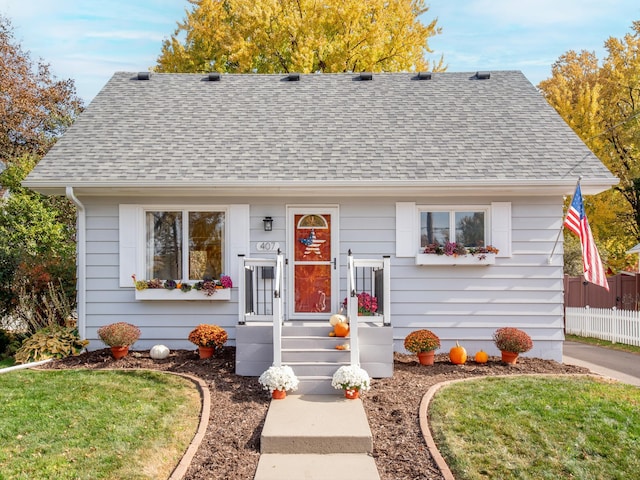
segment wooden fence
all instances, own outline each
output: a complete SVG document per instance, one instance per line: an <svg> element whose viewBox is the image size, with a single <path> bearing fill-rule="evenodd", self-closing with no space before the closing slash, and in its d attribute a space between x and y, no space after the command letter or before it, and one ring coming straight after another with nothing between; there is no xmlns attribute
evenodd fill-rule
<svg viewBox="0 0 640 480"><path fill-rule="evenodd" d="M609 292L599 286L584 281L584 277L564 277L564 297L565 307L584 307L588 306L594 308L614 308L625 310L637 310L640 303L640 276L636 274L625 274L627 273L608 277Z"/></svg>
<svg viewBox="0 0 640 480"><path fill-rule="evenodd" d="M608 309L598 308L580 308L566 307L565 312L565 333L588 337L597 338L616 343L640 346L640 312L631 310L622 310L615 308Z"/></svg>

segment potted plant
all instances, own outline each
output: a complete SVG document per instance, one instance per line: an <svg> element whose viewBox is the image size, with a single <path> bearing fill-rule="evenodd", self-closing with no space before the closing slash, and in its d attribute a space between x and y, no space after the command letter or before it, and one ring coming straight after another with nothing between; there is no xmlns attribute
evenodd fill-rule
<svg viewBox="0 0 640 480"><path fill-rule="evenodd" d="M227 332L222 328L216 325L206 324L200 324L189 333L188 340L198 346L199 354L201 359L212 357L216 350L221 349L226 342L228 337Z"/></svg>
<svg viewBox="0 0 640 480"><path fill-rule="evenodd" d="M97 332L101 340L107 345L111 347L112 354L115 359L119 359L127 355L130 346L134 344L139 338L141 333L139 328L129 323L123 322L117 322L99 328Z"/></svg>
<svg viewBox="0 0 640 480"><path fill-rule="evenodd" d="M281 366L271 366L264 372L260 376L258 380L265 390L269 390L270 393L273 399L285 399L287 391L296 390L299 384L299 380L295 375L292 368L286 365Z"/></svg>
<svg viewBox="0 0 640 480"><path fill-rule="evenodd" d="M427 329L422 329L414 331L407 335L404 341L404 345L405 349L417 355L421 365L433 365L434 362L435 350L441 347L439 337L431 331Z"/></svg>
<svg viewBox="0 0 640 480"><path fill-rule="evenodd" d="M531 337L525 332L519 329L511 327L503 327L495 331L493 337L496 346L502 353L502 362L510 364L515 364L519 353L523 353L529 351L534 346Z"/></svg>
<svg viewBox="0 0 640 480"><path fill-rule="evenodd" d="M358 302L358 316L372 316L376 314L378 308L377 297L373 296L366 292L362 292L357 294ZM343 302L343 308L346 309L347 307L347 298L345 298Z"/></svg>
<svg viewBox="0 0 640 480"><path fill-rule="evenodd" d="M332 386L336 389L343 389L345 393L345 397L349 399L358 399L360 391L366 391L370 389L370 378L367 372L357 365L350 365L348 366L341 366L334 374L332 380Z"/></svg>

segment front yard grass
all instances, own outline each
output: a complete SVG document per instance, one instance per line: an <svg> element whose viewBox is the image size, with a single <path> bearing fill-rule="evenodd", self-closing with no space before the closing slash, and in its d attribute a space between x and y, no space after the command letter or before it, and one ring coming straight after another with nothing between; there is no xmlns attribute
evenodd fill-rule
<svg viewBox="0 0 640 480"><path fill-rule="evenodd" d="M430 425L439 448L457 479L544 479L579 478L583 480L636 478L640 469L640 388L582 377L496 377L452 384L439 391L430 405Z"/></svg>
<svg viewBox="0 0 640 480"><path fill-rule="evenodd" d="M194 435L198 425L201 405L199 392L193 383L179 376L149 371L97 371L77 370L59 371L47 370L41 371L21 370L0 375L0 479L148 479L167 478L178 463Z"/></svg>
<svg viewBox="0 0 640 480"><path fill-rule="evenodd" d="M15 363L14 359L11 357L10 357L0 360L0 369L10 367L14 365Z"/></svg>

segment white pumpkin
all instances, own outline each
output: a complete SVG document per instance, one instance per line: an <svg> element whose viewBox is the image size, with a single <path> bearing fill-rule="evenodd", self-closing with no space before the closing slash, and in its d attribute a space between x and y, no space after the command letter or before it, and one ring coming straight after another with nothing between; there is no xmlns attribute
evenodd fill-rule
<svg viewBox="0 0 640 480"><path fill-rule="evenodd" d="M150 353L150 357L155 360L159 360L167 358L169 356L170 352L169 348L164 345L156 345L151 348Z"/></svg>
<svg viewBox="0 0 640 480"><path fill-rule="evenodd" d="M347 317L343 315L339 314L335 314L330 317L330 322L331 326L335 326L338 323L345 322L346 324L347 320Z"/></svg>

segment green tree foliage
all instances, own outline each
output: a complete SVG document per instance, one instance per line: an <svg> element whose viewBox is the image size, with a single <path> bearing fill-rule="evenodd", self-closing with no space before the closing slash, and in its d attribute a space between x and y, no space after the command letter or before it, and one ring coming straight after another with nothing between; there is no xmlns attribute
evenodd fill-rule
<svg viewBox="0 0 640 480"><path fill-rule="evenodd" d="M75 297L75 224L74 220L75 212L72 204L63 198L47 197L20 187L19 183L31 169L35 162L31 156L11 162L0 176L0 183L10 188L11 193L0 205L0 315L7 314L14 310L18 303L18 294L23 293L38 296L46 291L48 283L58 278L69 298Z"/></svg>
<svg viewBox="0 0 640 480"><path fill-rule="evenodd" d="M15 40L10 22L7 18L0 16L0 160L5 168L0 175L0 193L5 195L0 201L0 316L11 313L18 303L18 293L24 290L35 298L46 290L49 282L57 279L62 282L64 292L73 300L75 293L75 208L66 198L46 197L22 187L20 183L80 112L83 104L75 93L75 88L72 80L57 81L51 74L48 65L40 62L35 65Z"/></svg>
<svg viewBox="0 0 640 480"><path fill-rule="evenodd" d="M591 149L620 180L619 185L595 197L587 213L595 238L605 245L610 254L609 265L616 269L629 269L636 259L626 255L626 250L640 241L640 135L640 21L635 21L631 32L622 39L610 38L604 43L608 54L601 66L593 52L568 52L561 56L552 68L552 77L540 83L539 87L548 101Z"/></svg>
<svg viewBox="0 0 640 480"><path fill-rule="evenodd" d="M155 70L162 72L208 72L251 73L381 71L417 71L430 69L425 57L429 53L428 38L440 33L435 20L425 26L417 18L427 11L424 0L329 0L322 2L311 0L189 0L194 6L171 38L165 41ZM432 64L432 71L444 70L441 60Z"/></svg>

